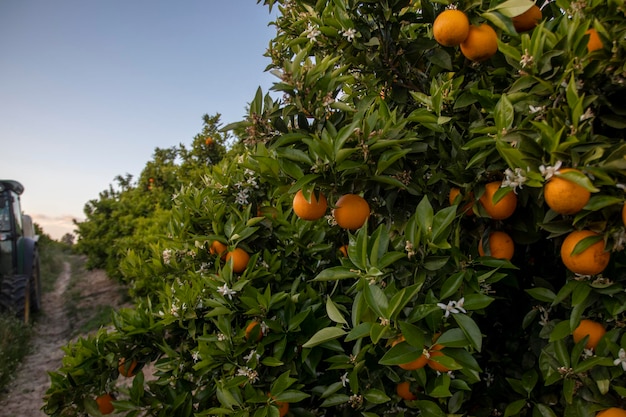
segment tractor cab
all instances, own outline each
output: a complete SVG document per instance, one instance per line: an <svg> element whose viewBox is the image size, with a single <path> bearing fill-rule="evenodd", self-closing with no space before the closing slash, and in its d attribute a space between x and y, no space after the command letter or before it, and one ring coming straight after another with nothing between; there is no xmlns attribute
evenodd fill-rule
<svg viewBox="0 0 626 417"><path fill-rule="evenodd" d="M17 181L11 180L0 180L0 309L11 312L24 320L29 321L30 313L39 310L41 302L41 286L39 272L39 262L37 242L38 238L35 234L32 219L22 212L20 197L24 190L23 185Z"/></svg>

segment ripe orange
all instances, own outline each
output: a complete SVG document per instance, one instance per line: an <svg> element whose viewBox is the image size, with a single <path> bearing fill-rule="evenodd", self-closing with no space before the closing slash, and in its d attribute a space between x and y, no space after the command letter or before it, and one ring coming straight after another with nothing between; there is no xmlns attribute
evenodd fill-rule
<svg viewBox="0 0 626 417"><path fill-rule="evenodd" d="M227 246L221 242L216 240L212 242L209 250L210 254L215 255L223 255L227 250Z"/></svg>
<svg viewBox="0 0 626 417"><path fill-rule="evenodd" d="M626 204L624 204L622 210L622 220L624 225L626 226Z"/></svg>
<svg viewBox="0 0 626 417"><path fill-rule="evenodd" d="M570 233L565 239L562 244L560 252L562 261L569 270L577 274L586 275L595 275L601 273L607 266L610 260L610 253L605 250L605 244L603 240L597 242L588 247L584 251L572 256L572 251L581 240L591 236L599 236L599 234L589 230L577 230Z"/></svg>
<svg viewBox="0 0 626 417"><path fill-rule="evenodd" d="M346 257L348 256L348 245L342 245L339 249L339 250L345 258Z"/></svg>
<svg viewBox="0 0 626 417"><path fill-rule="evenodd" d="M551 209L560 214L570 215L577 213L582 210L589 200L591 195L589 191L583 187L558 175L554 175L544 186L544 199L546 203ZM578 170L571 168L560 169L559 173L574 172L579 172Z"/></svg>
<svg viewBox="0 0 626 417"><path fill-rule="evenodd" d="M485 191L479 200L485 210L490 217L497 220L502 220L511 216L515 210L517 205L517 197L512 190L496 203L493 203L493 197L502 184L499 181L496 181L485 184Z"/></svg>
<svg viewBox="0 0 626 417"><path fill-rule="evenodd" d="M276 401L276 406L278 406L279 412L279 416L282 417L283 417L288 413L289 409L289 403L286 402Z"/></svg>
<svg viewBox="0 0 626 417"><path fill-rule="evenodd" d="M406 381L404 381L397 384L396 389L397 394L403 399L409 401L413 401L417 399L417 397L410 389L410 382Z"/></svg>
<svg viewBox="0 0 626 417"><path fill-rule="evenodd" d="M619 408L613 407L601 411L596 414L596 417L626 417L626 410L621 409Z"/></svg>
<svg viewBox="0 0 626 417"><path fill-rule="evenodd" d="M302 190L299 190L294 197L293 202L293 210L298 217L304 220L317 220L324 216L327 208L327 201L325 196L320 191L319 196L320 197L319 202L313 192L310 196L311 202L307 201L303 194Z"/></svg>
<svg viewBox="0 0 626 417"><path fill-rule="evenodd" d="M213 138L209 137L208 136L205 140L205 144L208 146L212 145L214 141Z"/></svg>
<svg viewBox="0 0 626 417"><path fill-rule="evenodd" d="M533 6L523 13L519 15L512 18L512 20L514 27L517 32L525 32L530 30L534 28L541 21L542 17L542 11L537 5L533 5Z"/></svg>
<svg viewBox="0 0 626 417"><path fill-rule="evenodd" d="M397 365L402 369L407 370L415 370L423 368L427 364L428 360L426 355L423 354L414 360L409 362ZM395 339L392 343L392 347L400 343L405 341L404 335L400 335L399 337Z"/></svg>
<svg viewBox="0 0 626 417"><path fill-rule="evenodd" d="M500 259L504 259L511 260L514 254L515 245L511 237L507 233L500 231L494 231L489 234L488 239L489 250L492 257ZM480 239L478 250L480 256L485 256L482 238Z"/></svg>
<svg viewBox="0 0 626 417"><path fill-rule="evenodd" d="M135 375L134 371L138 363L135 359L129 364L131 365L126 365L126 361L125 358L121 358L118 362L118 368L119 374L125 377L131 377Z"/></svg>
<svg viewBox="0 0 626 417"><path fill-rule="evenodd" d="M596 29L594 28L589 28L585 33L589 35L589 39L587 44L587 48L588 52L591 52L602 49L604 46L600 37Z"/></svg>
<svg viewBox="0 0 626 417"><path fill-rule="evenodd" d="M405 363L397 365L402 369L412 371L410 370L415 370L423 368L428 362L428 358L423 354L416 359L410 362Z"/></svg>
<svg viewBox="0 0 626 417"><path fill-rule="evenodd" d="M458 10L449 9L444 11L438 15L433 24L433 36L438 43L444 46L459 46L467 37L469 32L470 24L466 14Z"/></svg>
<svg viewBox="0 0 626 417"><path fill-rule="evenodd" d="M225 257L227 263L232 257L233 263L232 268L234 272L239 273L243 272L246 268L250 259L250 255L247 252L240 248L235 248L234 250L227 253Z"/></svg>
<svg viewBox="0 0 626 417"><path fill-rule="evenodd" d="M468 59L475 62L482 62L492 57L498 51L498 37L494 29L489 24L484 23L479 26L470 25L468 36L460 45L462 54Z"/></svg>
<svg viewBox="0 0 626 417"><path fill-rule="evenodd" d="M263 338L263 334L261 330L259 321L255 320L252 320L247 326L245 332L245 338L248 340L252 337L254 332L256 332L255 328L259 327L258 331L258 335L255 341L259 341Z"/></svg>
<svg viewBox="0 0 626 417"><path fill-rule="evenodd" d="M335 220L339 226L345 229L354 230L358 229L363 226L370 214L370 207L366 200L360 196L355 194L345 194L337 200L333 213Z"/></svg>
<svg viewBox="0 0 626 417"><path fill-rule="evenodd" d="M573 332L572 334L575 344L582 340L587 336L589 336L585 346L586 349L595 349L600 340L605 334L606 330L602 324L588 319L583 319L578 326Z"/></svg>
<svg viewBox="0 0 626 417"><path fill-rule="evenodd" d="M101 414L105 415L110 414L114 411L114 406L113 408L112 402L114 399L110 394L106 393L101 395L96 398L96 402L98 406L98 408Z"/></svg>
<svg viewBox="0 0 626 417"><path fill-rule="evenodd" d="M471 216L474 214L472 209L474 196L473 198L473 192L469 192L466 196L462 196L461 202L469 200L469 201L462 205L461 211L467 216ZM452 187L449 194L449 202L452 206L457 197L461 192L460 188Z"/></svg>

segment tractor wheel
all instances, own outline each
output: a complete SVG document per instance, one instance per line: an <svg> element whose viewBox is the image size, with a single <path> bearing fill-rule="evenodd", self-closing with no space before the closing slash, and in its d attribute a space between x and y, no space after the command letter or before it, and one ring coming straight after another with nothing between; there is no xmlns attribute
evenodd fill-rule
<svg viewBox="0 0 626 417"><path fill-rule="evenodd" d="M24 321L26 323L28 323L30 319L31 299L30 294L30 286L31 278L25 275L14 275L3 278L0 288L0 307L4 310L8 311Z"/></svg>
<svg viewBox="0 0 626 417"><path fill-rule="evenodd" d="M40 266L38 252L34 253L32 269L30 280L30 301L31 311L35 313L41 311L41 294L42 290L41 285Z"/></svg>

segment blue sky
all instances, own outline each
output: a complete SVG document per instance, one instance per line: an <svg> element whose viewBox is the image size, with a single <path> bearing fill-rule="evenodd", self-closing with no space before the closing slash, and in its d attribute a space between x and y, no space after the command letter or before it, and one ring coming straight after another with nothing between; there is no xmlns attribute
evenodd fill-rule
<svg viewBox="0 0 626 417"><path fill-rule="evenodd" d="M136 178L152 156L154 149L189 144L202 127L202 115L220 113L224 124L241 120L259 85L266 92L276 79L264 70L270 59L263 56L274 33L268 8L251 0L1 0L0 5L0 135L1 153L0 178L18 180L24 184L23 207L54 239L73 231L72 218L83 219L83 206L113 184L115 176L130 173Z"/></svg>

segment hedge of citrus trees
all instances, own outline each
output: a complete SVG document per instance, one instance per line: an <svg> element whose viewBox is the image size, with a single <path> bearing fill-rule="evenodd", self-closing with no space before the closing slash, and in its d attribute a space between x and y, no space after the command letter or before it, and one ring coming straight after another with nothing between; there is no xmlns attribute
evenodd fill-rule
<svg viewBox="0 0 626 417"><path fill-rule="evenodd" d="M322 0L265 0L266 6L277 9L276 36L268 45L269 69L278 77L271 96L258 91L249 105L249 118L226 128L241 140L227 155L175 190L168 223L146 250L129 252L121 267L146 293L134 309L121 311L113 317L113 327L67 345L63 366L52 374L44 411L53 416L97 415L115 411L128 416L388 416L594 416L614 417L626 414L626 278L624 272L626 155L623 95L626 91L626 8L621 0L492 1Z"/></svg>

